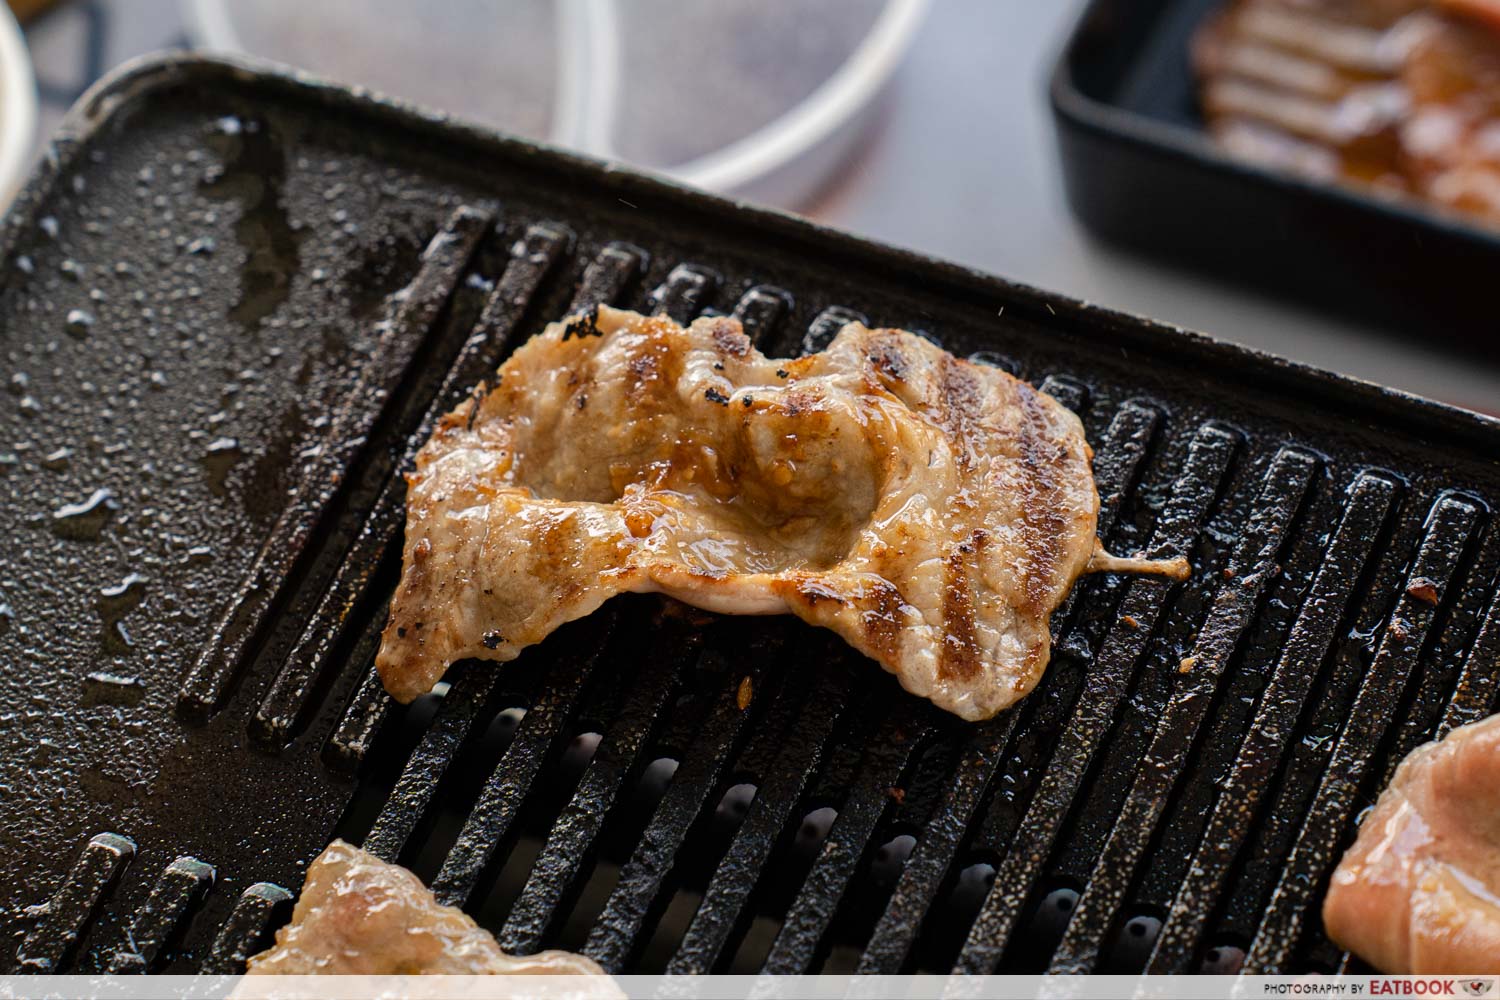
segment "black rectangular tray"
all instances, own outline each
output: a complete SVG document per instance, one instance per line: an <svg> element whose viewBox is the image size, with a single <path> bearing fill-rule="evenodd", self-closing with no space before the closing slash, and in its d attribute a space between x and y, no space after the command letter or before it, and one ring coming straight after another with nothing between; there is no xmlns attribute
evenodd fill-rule
<svg viewBox="0 0 1500 1000"><path fill-rule="evenodd" d="M622 971L1140 970L1335 970L1347 962L1320 931L1321 885L1394 763L1415 743L1493 710L1497 690L1500 422L1335 376L485 131L280 70L230 61L168 56L123 69L79 103L0 235L0 635L0 971L236 972L282 920L307 863L337 834L405 864L520 952L563 945ZM1092 578L1054 619L1055 657L1036 693L987 724L969 726L921 701L827 634L786 619L717 619L648 598L617 600L505 666L459 664L439 691L405 708L391 704L369 670L399 558L403 470L437 418L546 321L601 300L687 319L708 309L735 313L773 354L817 348L850 315L919 331L1038 383L1079 412L1093 445L1110 548L1191 555L1191 580Z"/></svg>
<svg viewBox="0 0 1500 1000"><path fill-rule="evenodd" d="M1203 128L1188 45L1196 27L1226 0L1091 0L1067 42L1051 78L1050 93L1067 195L1074 212L1093 232L1109 241L1187 267L1277 293L1414 338L1490 357L1500 355L1492 283L1500 265L1500 233L1409 203L1392 202L1349 188L1312 181L1237 161L1217 149Z"/></svg>

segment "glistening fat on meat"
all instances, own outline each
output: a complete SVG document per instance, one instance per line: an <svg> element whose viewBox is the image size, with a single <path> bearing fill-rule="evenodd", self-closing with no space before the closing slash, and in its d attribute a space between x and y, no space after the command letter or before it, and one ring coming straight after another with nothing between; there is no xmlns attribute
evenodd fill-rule
<svg viewBox="0 0 1500 1000"><path fill-rule="evenodd" d="M1385 972L1419 974L1500 974L1500 715L1455 730L1442 741L1417 748L1403 761L1332 878L1324 906L1324 921L1330 937Z"/></svg>
<svg viewBox="0 0 1500 1000"><path fill-rule="evenodd" d="M793 615L832 630L897 676L905 688L970 721L991 717L1032 690L1049 660L1049 619L1079 575L1091 569L1187 574L1186 561L1121 560L1103 553L1095 537L1099 504L1082 425L1062 404L1001 370L963 361L910 332L846 326L824 352L793 360L765 358L732 318L703 318L685 329L669 320L605 308L552 325L513 354L488 392L480 392L446 417L419 455L409 485L403 572L376 664L387 689L402 702L428 691L451 663L468 657L504 661L621 592L659 592L713 612Z"/></svg>
<svg viewBox="0 0 1500 1000"><path fill-rule="evenodd" d="M441 904L413 873L337 839L311 863L290 923L277 932L275 946L249 959L247 976L356 975L532 975L603 976L602 970L591 960L565 952L549 951L530 956L504 955L494 938L459 909ZM607 978L589 994L604 997L623 996ZM236 996L275 994L252 988Z"/></svg>

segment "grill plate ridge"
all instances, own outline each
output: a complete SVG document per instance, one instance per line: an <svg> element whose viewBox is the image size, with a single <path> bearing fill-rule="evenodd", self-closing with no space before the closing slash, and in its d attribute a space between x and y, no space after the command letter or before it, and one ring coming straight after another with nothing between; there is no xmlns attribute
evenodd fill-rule
<svg viewBox="0 0 1500 1000"><path fill-rule="evenodd" d="M0 283L0 357L15 394L0 395L0 523L19 543L0 554L0 591L17 616L0 634L2 847L14 862L0 873L0 971L236 971L284 920L307 863L337 834L401 862L520 951L569 946L618 971L1236 971L1309 972L1355 967L1323 938L1317 912L1327 875L1395 761L1414 744L1496 708L1500 549L1490 512L1500 494L1500 424L722 201L321 84L234 62L171 58L137 65L98 87L68 119L58 150L7 218ZM605 301L674 317L731 313L772 353L818 350L850 318L923 331L955 352L1024 375L1076 408L1096 448L1102 535L1116 552L1189 553L1198 572L1184 584L1105 577L1084 580L1054 619L1055 659L1037 690L1010 712L977 727L942 714L829 636L787 619L722 620L653 598L622 598L504 666L459 665L434 693L402 708L385 696L370 668L398 566L404 471L436 420L547 320ZM106 621L99 594L135 573L141 606ZM54 524L53 512L101 491L97 522ZM97 320L81 340L65 319L86 303Z"/></svg>

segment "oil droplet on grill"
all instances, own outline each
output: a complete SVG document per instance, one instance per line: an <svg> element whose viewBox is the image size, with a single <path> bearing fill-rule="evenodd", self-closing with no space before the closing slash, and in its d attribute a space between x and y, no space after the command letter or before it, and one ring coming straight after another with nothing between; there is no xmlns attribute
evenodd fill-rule
<svg viewBox="0 0 1500 1000"><path fill-rule="evenodd" d="M237 438L222 437L210 442L203 458L203 462L208 473L208 481L211 492L216 496L225 496L227 478L230 472L245 456Z"/></svg>
<svg viewBox="0 0 1500 1000"><path fill-rule="evenodd" d="M119 584L101 589L97 605L104 622L104 644L107 651L113 654L122 655L130 653L133 648L133 643L122 622L123 617L140 604L144 596L147 578L137 573L131 573Z"/></svg>
<svg viewBox="0 0 1500 1000"><path fill-rule="evenodd" d="M218 120L206 137L221 161L209 167L199 187L209 198L237 202L241 213L233 231L245 257L241 268L239 301L230 309L230 318L252 332L290 297L292 279L300 271L303 234L292 224L282 192L287 173L286 157L278 133L264 122L227 116Z"/></svg>
<svg viewBox="0 0 1500 1000"><path fill-rule="evenodd" d="M88 707L99 705L110 705L133 707L141 701L145 692L145 685L139 678L123 676L106 672L97 672L89 674L85 679L83 690L83 704Z"/></svg>
<svg viewBox="0 0 1500 1000"><path fill-rule="evenodd" d="M70 335L80 339L87 337L95 322L94 316L85 309L75 308L68 312L65 323L65 329Z"/></svg>
<svg viewBox="0 0 1500 1000"><path fill-rule="evenodd" d="M82 503L64 505L53 512L51 522L52 532L63 539L79 541L94 541L98 539L107 523L119 509L119 504L109 489L97 489Z"/></svg>

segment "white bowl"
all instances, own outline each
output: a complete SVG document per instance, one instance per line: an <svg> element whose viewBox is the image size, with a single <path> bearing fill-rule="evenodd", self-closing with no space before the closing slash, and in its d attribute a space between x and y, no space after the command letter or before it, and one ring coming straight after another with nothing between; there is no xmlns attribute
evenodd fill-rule
<svg viewBox="0 0 1500 1000"><path fill-rule="evenodd" d="M670 166L658 163L637 165L716 192L744 196L786 207L796 206L817 189L846 158L919 27L930 0L883 0L878 17L848 57L808 95L762 126L707 154ZM623 65L621 21L629 9L619 0L555 0L558 34L556 44L556 86L549 142L603 159L624 159L615 145L619 97L630 81L629 68ZM180 0L192 38L205 49L292 61L275 52L249 53L237 30L231 0ZM381 88L380 81L358 80L365 83Z"/></svg>
<svg viewBox="0 0 1500 1000"><path fill-rule="evenodd" d="M8 5L0 3L0 211L8 206L29 172L32 160L38 109L37 89L28 50L18 23Z"/></svg>

